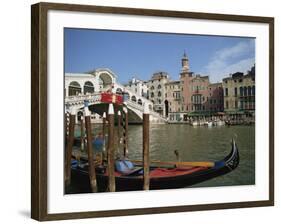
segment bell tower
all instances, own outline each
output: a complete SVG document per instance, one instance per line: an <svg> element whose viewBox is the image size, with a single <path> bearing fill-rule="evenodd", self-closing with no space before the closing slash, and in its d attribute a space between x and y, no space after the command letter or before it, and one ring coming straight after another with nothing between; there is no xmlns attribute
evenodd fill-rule
<svg viewBox="0 0 281 224"><path fill-rule="evenodd" d="M186 73L189 72L189 61L186 55L186 53L184 50L184 54L182 60L182 73Z"/></svg>

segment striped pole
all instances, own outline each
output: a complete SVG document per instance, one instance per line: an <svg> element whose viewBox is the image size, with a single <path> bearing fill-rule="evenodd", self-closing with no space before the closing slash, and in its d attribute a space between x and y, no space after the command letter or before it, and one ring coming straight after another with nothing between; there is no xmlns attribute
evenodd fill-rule
<svg viewBox="0 0 281 224"><path fill-rule="evenodd" d="M89 172L89 176L91 188L92 192L96 192L98 191L97 184L95 168L94 159L95 158L94 153L92 149L92 138L91 121L90 112L88 108L89 107L85 107L85 125L86 129L87 147L88 154Z"/></svg>
<svg viewBox="0 0 281 224"><path fill-rule="evenodd" d="M123 154L124 152L124 157L126 158L128 154L128 110L125 106L123 109L124 114L123 119L123 140L124 150Z"/></svg>
<svg viewBox="0 0 281 224"><path fill-rule="evenodd" d="M69 134L69 129L70 117L70 113L68 112L66 112L65 117L65 130L66 140L68 138Z"/></svg>
<svg viewBox="0 0 281 224"><path fill-rule="evenodd" d="M118 149L117 147L118 151L118 157L120 154L120 145L121 141L120 143L121 137L120 129L121 125L121 113L122 112L118 111L118 119L117 134L117 143Z"/></svg>
<svg viewBox="0 0 281 224"><path fill-rule="evenodd" d="M74 141L74 135L75 123L76 113L75 109L72 109L71 112L69 126L69 133L67 145L65 155L65 184L66 186L70 185L71 181L71 165L72 149Z"/></svg>

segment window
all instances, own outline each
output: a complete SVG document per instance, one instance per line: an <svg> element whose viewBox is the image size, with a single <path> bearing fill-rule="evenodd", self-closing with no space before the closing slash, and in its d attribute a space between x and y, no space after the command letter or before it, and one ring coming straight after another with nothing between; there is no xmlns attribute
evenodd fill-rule
<svg viewBox="0 0 281 224"><path fill-rule="evenodd" d="M158 85L158 89L161 89L161 85Z"/></svg>
<svg viewBox="0 0 281 224"><path fill-rule="evenodd" d="M228 96L228 88L225 88L225 96Z"/></svg>
<svg viewBox="0 0 281 224"><path fill-rule="evenodd" d="M226 109L228 109L229 105L227 100L226 103Z"/></svg>
<svg viewBox="0 0 281 224"><path fill-rule="evenodd" d="M151 90L154 90L154 86L151 86Z"/></svg>
<svg viewBox="0 0 281 224"><path fill-rule="evenodd" d="M237 110L238 106L238 101L235 101L235 107Z"/></svg>
<svg viewBox="0 0 281 224"><path fill-rule="evenodd" d="M234 95L237 96L237 87L235 87L234 90Z"/></svg>
<svg viewBox="0 0 281 224"><path fill-rule="evenodd" d="M252 94L252 90L251 92L252 89L249 85L248 87L248 96L251 96Z"/></svg>
<svg viewBox="0 0 281 224"><path fill-rule="evenodd" d="M154 96L154 93L152 91L151 93L151 98L155 97Z"/></svg>
<svg viewBox="0 0 281 224"><path fill-rule="evenodd" d="M252 94L254 97L255 93L255 86L252 86Z"/></svg>
<svg viewBox="0 0 281 224"><path fill-rule="evenodd" d="M244 96L247 96L247 87L244 87Z"/></svg>
<svg viewBox="0 0 281 224"><path fill-rule="evenodd" d="M158 91L158 97L161 97L161 93L162 92Z"/></svg>
<svg viewBox="0 0 281 224"><path fill-rule="evenodd" d="M243 87L240 87L240 96L243 96Z"/></svg>

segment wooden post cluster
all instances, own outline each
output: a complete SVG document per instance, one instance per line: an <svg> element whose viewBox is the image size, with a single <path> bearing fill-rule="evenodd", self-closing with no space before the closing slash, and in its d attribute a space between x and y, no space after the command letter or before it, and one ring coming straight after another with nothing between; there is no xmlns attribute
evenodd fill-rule
<svg viewBox="0 0 281 224"><path fill-rule="evenodd" d="M125 106L123 109L124 114L123 112L123 143L124 149L123 154L125 158L127 157L128 153L128 110Z"/></svg>
<svg viewBox="0 0 281 224"><path fill-rule="evenodd" d="M115 192L115 172L114 162L115 164L114 158L115 154L114 149L114 111L113 104L109 104L108 117L108 153L107 151L108 159L108 183L109 191L111 192Z"/></svg>
<svg viewBox="0 0 281 224"><path fill-rule="evenodd" d="M144 105L143 120L143 172L143 189L145 190L149 190L150 181L149 174L150 165L149 156L149 109L147 104Z"/></svg>
<svg viewBox="0 0 281 224"><path fill-rule="evenodd" d="M95 168L95 163L94 158L95 160L94 152L92 149L92 137L91 124L91 120L90 113L88 107L85 107L85 125L86 129L87 147L88 156L89 170L89 175L91 188L92 192L96 192L98 191L97 184Z"/></svg>
<svg viewBox="0 0 281 224"><path fill-rule="evenodd" d="M68 132L69 130L69 132L67 140L67 145L65 153L65 184L66 186L70 185L71 181L71 165L72 149L74 141L74 135L76 111L73 109L72 108L70 118Z"/></svg>

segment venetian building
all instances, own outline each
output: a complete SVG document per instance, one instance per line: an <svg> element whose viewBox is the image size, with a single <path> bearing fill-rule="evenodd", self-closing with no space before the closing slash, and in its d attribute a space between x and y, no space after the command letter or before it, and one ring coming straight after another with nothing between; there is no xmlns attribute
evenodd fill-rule
<svg viewBox="0 0 281 224"><path fill-rule="evenodd" d="M190 72L189 61L185 52L182 59L182 67L180 75L180 79L182 84L182 101L185 112L194 113L198 112L202 114L202 115L206 115L214 112L223 111L223 93L222 84L220 83L211 84L209 80L209 76L203 76L199 74L195 74L192 72Z"/></svg>
<svg viewBox="0 0 281 224"><path fill-rule="evenodd" d="M151 78L147 83L148 91L148 99L153 102L154 107L153 105L155 111L159 113L160 115L164 116L166 115L165 106L165 102L164 104L165 99L165 95L166 91L165 88L165 84L169 82L169 77L168 73L160 71L153 74Z"/></svg>
<svg viewBox="0 0 281 224"><path fill-rule="evenodd" d="M181 112L183 112L184 108L182 102L182 86L181 81L171 81L165 84L165 92L166 90L165 97L165 102L164 100L165 108L165 112L166 112L165 116L168 117L169 117L170 120L179 120L181 116Z"/></svg>
<svg viewBox="0 0 281 224"><path fill-rule="evenodd" d="M255 107L255 66L253 66L250 71L246 74L244 74L241 72L237 72L233 74L232 74L228 77L223 79L224 101L224 108L226 112L230 114L233 113L254 113Z"/></svg>
<svg viewBox="0 0 281 224"><path fill-rule="evenodd" d="M147 86L147 82L136 78L135 77L131 79L128 84L125 85L125 88L129 90L133 93L137 95L137 96L141 96L142 97L147 98L148 87Z"/></svg>
<svg viewBox="0 0 281 224"><path fill-rule="evenodd" d="M223 88L222 83L212 83L208 85L209 96L207 96L207 102L208 102L207 106L207 110L212 113L213 112L223 112L224 110L223 92Z"/></svg>
<svg viewBox="0 0 281 224"><path fill-rule="evenodd" d="M195 75L191 72L190 71L189 61L186 55L186 53L184 53L182 60L182 67L180 75L180 79L182 83L182 94L184 110L187 112L198 111L205 110L206 108L205 104L207 103L208 90L209 80L208 76L205 76Z"/></svg>

